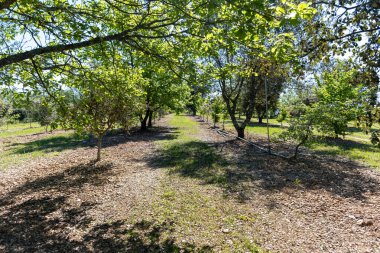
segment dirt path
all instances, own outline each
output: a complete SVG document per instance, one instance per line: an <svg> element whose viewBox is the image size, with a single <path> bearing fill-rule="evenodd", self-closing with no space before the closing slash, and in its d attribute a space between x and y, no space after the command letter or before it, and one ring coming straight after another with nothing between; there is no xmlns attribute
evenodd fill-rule
<svg viewBox="0 0 380 253"><path fill-rule="evenodd" d="M180 130L168 127L167 119L160 122L160 127L148 133L128 136L118 135L106 139L103 162L95 165L90 161L95 157L95 148L83 147L62 152L59 156L32 160L19 167L0 172L0 252L232 252L259 252L255 244L274 252L380 252L380 175L360 165L347 162L340 163L313 158L301 158L296 164L258 152L242 143L217 134L205 124L200 122L195 132L183 132L186 138L166 147L161 143L171 144Z"/></svg>
<svg viewBox="0 0 380 253"><path fill-rule="evenodd" d="M106 138L103 152L104 160L100 163L95 165L91 162L96 156L96 149L87 147L64 151L57 157L36 159L2 172L0 178L0 252L120 252L121 248L133 253L133 245L125 244L122 239L129 224L128 216L135 205L142 205L157 185L161 172L148 167L146 161L156 150L154 142L159 139L165 139L168 134L166 128L158 128L154 131L140 135L136 134L131 136L120 135Z"/></svg>

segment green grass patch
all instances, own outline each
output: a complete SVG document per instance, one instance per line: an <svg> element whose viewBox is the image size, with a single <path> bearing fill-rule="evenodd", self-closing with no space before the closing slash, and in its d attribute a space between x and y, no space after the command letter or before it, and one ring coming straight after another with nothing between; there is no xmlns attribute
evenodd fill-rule
<svg viewBox="0 0 380 253"><path fill-rule="evenodd" d="M158 168L167 170L157 191L155 197L151 200L149 208L144 205L144 211L140 210L136 211L136 220L149 220L154 219L155 224L172 224L171 229L161 234L161 241L170 240L175 241L180 249L184 252L267 252L257 245L254 237L255 233L252 226L257 218L257 214L252 213L252 208L248 205L241 203L235 198L226 196L225 191L228 187L228 163L215 147L200 140L203 136L198 124L190 118L185 116L171 116L169 124L174 130L176 137L170 140L157 141L161 151L151 163Z"/></svg>
<svg viewBox="0 0 380 253"><path fill-rule="evenodd" d="M65 132L67 133L53 134L50 136L40 139L24 143L15 142L11 142L0 144L2 151L0 154L0 169L6 169L12 166L18 165L24 162L35 158L40 157L54 156L67 149L71 149L79 147L83 145L83 139L74 134L70 132Z"/></svg>
<svg viewBox="0 0 380 253"><path fill-rule="evenodd" d="M308 144L307 147L312 150L318 152L316 154L337 156L336 155L344 156L353 160L361 162L379 170L380 168L380 150L370 143L370 132L368 135L359 128L357 128L355 122L350 122L349 125L348 132L344 139L337 139L335 140L327 138L320 138L313 142ZM266 124L252 123L246 127L246 133L254 135L255 134L263 136L267 134L267 129ZM269 133L272 138L286 130L286 126L282 127L280 125L275 119L270 119ZM231 131L236 132L230 120L226 124L226 128ZM376 129L380 129L380 125L376 122L372 128L372 132ZM257 118L251 121L257 122Z"/></svg>
<svg viewBox="0 0 380 253"><path fill-rule="evenodd" d="M340 139L322 139L319 141L315 141L306 145L309 148L315 151L319 154L326 155L330 155L334 156L338 155L347 157L353 160L359 161L380 170L380 150L369 142L354 141L348 139L344 140Z"/></svg>
<svg viewBox="0 0 380 253"><path fill-rule="evenodd" d="M0 138L6 138L33 134L44 133L46 128L41 126L37 123L33 122L34 123L21 123L9 124L8 127L4 125L5 126L0 127Z"/></svg>

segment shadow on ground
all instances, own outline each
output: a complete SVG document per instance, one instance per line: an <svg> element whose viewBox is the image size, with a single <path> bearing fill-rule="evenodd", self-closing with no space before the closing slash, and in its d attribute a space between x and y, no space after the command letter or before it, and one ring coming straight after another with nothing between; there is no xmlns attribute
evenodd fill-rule
<svg viewBox="0 0 380 253"><path fill-rule="evenodd" d="M170 233L173 232L174 223L166 221L159 223L144 220L131 225L129 225L122 221L116 221L108 224L104 224L94 227L84 238L84 242L86 243L90 242L91 246L95 249L95 252L166 252L170 253L179 252L211 252L211 247L207 246L198 247L190 243L182 243L180 247L176 240L170 237Z"/></svg>
<svg viewBox="0 0 380 253"><path fill-rule="evenodd" d="M131 224L128 220L113 220L103 223L97 223L98 219L94 215L94 211L103 202L91 197L83 198L83 192L113 187L112 181L107 180L119 172L112 163L89 163L63 168L57 172L42 176L14 187L8 192L0 194L0 252L134 252L209 252L211 248L176 241L170 234L173 229L173 222L167 221L161 223L144 221ZM175 129L156 129L138 136L133 134L124 138L129 141L151 141L159 139L175 138ZM108 138L116 138L115 134L107 137L110 145L115 145L115 141Z"/></svg>
<svg viewBox="0 0 380 253"><path fill-rule="evenodd" d="M322 144L328 148L330 148L330 149L318 151L313 151L317 154L320 154L339 155L344 151L351 151L360 150L368 152L379 152L379 150L376 146L371 144L372 143L365 143L357 141L345 139L337 138L320 137L322 138L317 139L317 141L318 142L309 144L311 147L314 144L318 145Z"/></svg>
<svg viewBox="0 0 380 253"><path fill-rule="evenodd" d="M336 195L347 198L365 199L364 193L379 191L380 182L362 172L365 168L359 163L335 160L319 157L303 157L294 162L282 158L271 156L253 149L253 148L237 140L231 140L218 143L212 143L208 144L201 141L176 142L153 157L150 162L151 166L157 168L171 168L170 172L186 177L196 178L207 184L215 184L225 189L226 194L236 196L242 201L252 198L257 191L281 191L287 188L298 190L308 190L323 189Z"/></svg>
<svg viewBox="0 0 380 253"><path fill-rule="evenodd" d="M199 248L191 244L179 245L170 235L173 223L165 222L161 224L143 221L132 225L125 221L112 221L102 224L92 225L95 219L88 212L99 204L93 200L74 203L79 193L83 190L83 186L89 186L107 187L107 178L113 175L113 164L95 165L91 163L68 168L61 172L28 182L14 189L5 195L1 196L0 209L0 251L5 252L181 252L207 252L209 248Z"/></svg>
<svg viewBox="0 0 380 253"><path fill-rule="evenodd" d="M63 151L67 149L73 149L86 146L85 139L79 137L76 135L72 134L67 136L53 136L45 138L24 143L14 143L7 146L12 148L12 154L22 154L35 152L42 151L46 153L53 152L59 152Z"/></svg>
<svg viewBox="0 0 380 253"><path fill-rule="evenodd" d="M8 145L7 147L12 149L12 154L21 154L37 152L41 151L45 153L56 152L61 152L65 150L74 149L82 147L96 147L96 139L89 137L81 137L74 134L66 136L53 136L45 138L24 143L13 143ZM155 127L145 132L133 131L127 134L120 131L111 132L104 137L103 144L104 148L121 144L129 141L136 142L146 141L167 140L175 139L177 132L175 128L169 128Z"/></svg>

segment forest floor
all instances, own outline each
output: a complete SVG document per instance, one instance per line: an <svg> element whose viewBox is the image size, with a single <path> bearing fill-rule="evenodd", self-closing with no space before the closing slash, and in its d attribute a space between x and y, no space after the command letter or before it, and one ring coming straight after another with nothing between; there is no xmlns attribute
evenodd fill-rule
<svg viewBox="0 0 380 253"><path fill-rule="evenodd" d="M94 164L97 149L82 141L69 144L45 141L46 136L23 136L22 143L24 152L36 149L35 141L43 141L43 145L39 152L54 152L54 156L33 157L19 164L0 171L0 252L380 252L380 173L355 162L334 157L302 156L295 162L272 156L254 149L243 142L221 136L206 124L192 117L171 115L158 122L158 126L145 133L134 133L130 135L117 134L106 137L102 162ZM28 148L29 141L35 143Z"/></svg>

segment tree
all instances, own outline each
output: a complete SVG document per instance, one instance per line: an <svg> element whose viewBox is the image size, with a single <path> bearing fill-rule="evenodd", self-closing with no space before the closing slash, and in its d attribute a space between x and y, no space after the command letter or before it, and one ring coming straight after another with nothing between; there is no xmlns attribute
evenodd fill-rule
<svg viewBox="0 0 380 253"><path fill-rule="evenodd" d="M207 99L202 99L201 102L201 106L199 108L199 112L202 117L203 121L205 120L205 115L207 118L207 123L208 121L208 115L209 115L211 110L210 109L210 103L209 99L205 98Z"/></svg>
<svg viewBox="0 0 380 253"><path fill-rule="evenodd" d="M355 66L356 70L353 76L352 85L354 86L358 84L363 86L363 90L365 91L366 95L362 100L364 110L363 114L357 116L357 125L364 130L366 134L368 134L373 124L376 120L376 107L378 100L379 81L380 79L378 75L374 69L369 67L361 68Z"/></svg>
<svg viewBox="0 0 380 253"><path fill-rule="evenodd" d="M256 63L262 65L259 67L255 67L255 72L259 75L255 78L259 84L256 85L257 89L255 103L255 110L257 114L260 124L263 123L263 119L266 115L267 111L274 111L277 109L277 105L281 92L283 91L284 85L287 80L288 73L288 69L282 64L277 63L273 61L266 61L260 60ZM261 66L266 65L265 69Z"/></svg>
<svg viewBox="0 0 380 253"><path fill-rule="evenodd" d="M360 57L362 64L376 68L380 67L379 45L378 40L380 32L380 27L377 21L380 17L379 7L380 5L378 1L366 0L350 0L342 1L330 0L322 1L314 0L313 5L318 11L312 20L305 21L299 29L302 29L300 44L303 48L305 55L309 55L310 59L328 61L335 55L343 55L350 51L355 55Z"/></svg>
<svg viewBox="0 0 380 253"><path fill-rule="evenodd" d="M78 53L78 60L76 64L62 70L61 69L47 70L41 69L41 64L37 63L33 64L33 71L25 73L20 73L32 80L27 85L37 91L43 92L54 106L58 116L58 123L65 128L73 129L82 134L92 134L97 140L97 161L101 160L101 151L103 138L106 133L111 129L121 125L124 129L128 123L126 120L137 116L137 111L141 110L143 92L142 87L147 82L142 78L142 69L130 67L127 55L122 51L116 50L113 44L109 44L97 47L88 48Z"/></svg>
<svg viewBox="0 0 380 253"><path fill-rule="evenodd" d="M0 100L0 126L6 125L8 130L9 125L15 122L19 116L14 110L12 104L10 103L6 100Z"/></svg>
<svg viewBox="0 0 380 253"><path fill-rule="evenodd" d="M143 76L146 81L145 85L143 87L145 98L145 107L140 116L141 130L143 131L152 126L153 113L162 108L168 108L174 110L178 108L183 108L185 105L189 96L189 88L186 83L182 80L181 76L177 76L169 69L164 66L159 64L151 59L148 62L141 58L141 66L143 70Z"/></svg>
<svg viewBox="0 0 380 253"><path fill-rule="evenodd" d="M150 40L175 37L185 32L180 26L189 19L195 23L201 22L191 15L185 15L185 13L192 13L204 5L204 1L197 2L190 5L184 2L174 1L135 1L131 0L117 1L113 0L79 1L51 1L34 0L30 1L2 1L0 12L0 27L5 39L0 42L0 50L8 53L0 59L0 68L38 57L48 58L54 54L63 55L69 52L110 42L119 41L130 47L142 51L150 51L145 42ZM19 46L27 41L30 46L26 47ZM12 42L21 42L16 44Z"/></svg>
<svg viewBox="0 0 380 253"><path fill-rule="evenodd" d="M116 123L122 123L124 128L127 123L126 120L138 108L142 101L139 101L143 93L136 88L134 84L140 80L139 74L127 69L127 70L122 69L118 70L116 75L112 71L110 72L106 69L99 67L96 72L92 71L91 76L85 73L78 76L79 79L74 79L72 85L78 95L78 99L71 105L67 109L67 114L63 115L66 125L80 133L92 133L97 140L97 145L98 149L96 162L101 159L101 151L103 138L107 131L115 127ZM97 78L93 78L95 74Z"/></svg>
<svg viewBox="0 0 380 253"><path fill-rule="evenodd" d="M279 122L280 122L281 126L282 128L283 126L283 122L287 119L288 115L288 113L285 108L281 108L278 115L276 120Z"/></svg>
<svg viewBox="0 0 380 253"><path fill-rule="evenodd" d="M203 47L204 53L208 55L210 69L205 71L210 73L212 78L217 81L222 96L235 129L239 137L244 138L244 129L251 119L254 111L255 102L259 85L258 76L259 71L254 70L258 67L265 69L258 64L263 62L273 60L280 63L289 61L294 58L297 54L293 47L294 37L293 33L282 32L281 28L289 22L294 25L298 23L300 19L308 19L312 17L314 13L314 9L309 7L308 3L302 3L298 5L289 2L277 3L269 7L265 3L250 1L241 1L229 6L223 6L219 14L223 19L231 20L233 21L214 27L205 37ZM243 122L239 122L236 118L237 107L243 91L245 91L246 96L245 103L242 104L242 111L245 115ZM261 15L256 15L256 11L252 11L252 5L257 7ZM268 70L264 70L260 73L266 72L267 74Z"/></svg>
<svg viewBox="0 0 380 253"><path fill-rule="evenodd" d="M313 118L310 114L306 114L299 117L295 117L290 119L289 123L289 127L283 132L279 135L280 138L286 141L290 141L295 143L296 147L295 145L294 153L292 157L294 159L298 158L297 157L299 152L299 148L304 145L313 138Z"/></svg>
<svg viewBox="0 0 380 253"><path fill-rule="evenodd" d="M220 119L222 116L224 104L222 98L220 97L215 97L211 102L211 114L214 125L214 129L216 126L216 122L217 124L220 120Z"/></svg>
<svg viewBox="0 0 380 253"><path fill-rule="evenodd" d="M376 130L372 131L370 139L372 144L380 148L380 130ZM379 123L380 123L380 107L378 106L376 107L375 108L373 114L375 120Z"/></svg>
<svg viewBox="0 0 380 253"><path fill-rule="evenodd" d="M317 78L318 86L316 90L316 95L319 101L313 105L313 114L317 123L317 127L319 131L325 134L333 134L335 138L339 135L344 135L347 129L348 122L355 119L358 115L362 115L364 111L363 102L368 94L363 89L363 85L359 84L353 85L352 81L356 70L352 69L343 62L339 62L332 71L324 72L321 79Z"/></svg>

